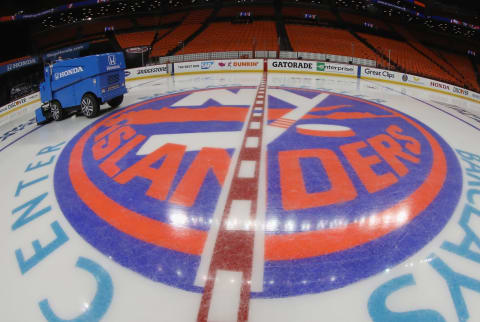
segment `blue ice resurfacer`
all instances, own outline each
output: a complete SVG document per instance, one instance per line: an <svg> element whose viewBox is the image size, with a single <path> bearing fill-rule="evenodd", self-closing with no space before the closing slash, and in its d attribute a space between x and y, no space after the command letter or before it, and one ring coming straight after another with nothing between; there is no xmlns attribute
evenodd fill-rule
<svg viewBox="0 0 480 322"><path fill-rule="evenodd" d="M127 91L125 85L125 63L123 53L108 53L55 62L55 63L44 68L45 81L40 84L40 92L43 105L35 111L37 123L45 123L51 120L60 120L67 116L69 111L80 109L86 117L92 118L98 115L101 104L106 103L115 108L123 102L123 96Z"/></svg>

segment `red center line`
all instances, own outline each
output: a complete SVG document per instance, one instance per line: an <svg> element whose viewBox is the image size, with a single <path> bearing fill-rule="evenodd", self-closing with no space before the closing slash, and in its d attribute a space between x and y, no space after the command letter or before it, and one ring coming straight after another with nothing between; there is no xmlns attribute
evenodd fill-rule
<svg viewBox="0 0 480 322"><path fill-rule="evenodd" d="M240 287L240 299L238 307L237 321L248 321L248 316L252 275L255 229L254 225L257 211L257 200L259 185L259 177L264 117L265 117L266 87L267 74L265 71L262 80L257 91L239 153L238 161L235 165L234 174L223 213L221 219L218 233L199 310L197 317L198 321L207 321L212 302L212 297L217 274L219 270L235 272L240 272L242 276ZM236 220L232 220L232 214L235 210L237 204L247 205L248 209L244 209L243 218L247 220L240 221L240 227ZM247 144L247 138L256 138L256 145Z"/></svg>

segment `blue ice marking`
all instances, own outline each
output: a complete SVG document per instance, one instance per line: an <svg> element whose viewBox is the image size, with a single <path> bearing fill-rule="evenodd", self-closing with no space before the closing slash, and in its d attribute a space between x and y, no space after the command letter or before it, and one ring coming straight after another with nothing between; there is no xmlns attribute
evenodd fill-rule
<svg viewBox="0 0 480 322"><path fill-rule="evenodd" d="M97 291L92 302L88 305L88 309L84 313L73 319L67 320L59 318L53 311L47 299L40 301L39 304L43 316L50 322L65 322L69 321L74 322L82 322L99 321L104 316L111 304L113 295L113 283L110 275L103 267L91 260L80 256L76 264L77 267L85 270L90 273L95 277L97 284Z"/></svg>
<svg viewBox="0 0 480 322"><path fill-rule="evenodd" d="M428 263L440 274L447 284L455 307L458 318L460 322L468 321L469 317L469 313L466 305L465 300L462 294L461 287L465 287L478 293L480 293L480 281L454 271L442 260L434 254L430 255L431 261Z"/></svg>
<svg viewBox="0 0 480 322"><path fill-rule="evenodd" d="M57 221L55 221L50 225L55 234L56 238L44 247L42 247L38 239L33 241L32 244L35 254L28 259L25 258L21 249L16 249L15 252L16 258L20 268L22 275L27 272L39 263L58 248L68 241L69 239L68 237Z"/></svg>
<svg viewBox="0 0 480 322"><path fill-rule="evenodd" d="M393 322L411 322L415 321L430 322L444 322L446 321L441 314L433 310L420 310L405 312L393 312L387 308L386 303L388 296L402 288L414 285L416 284L412 274L406 274L388 281L376 289L371 295L368 301L368 310L371 317L374 322L382 322L386 321Z"/></svg>

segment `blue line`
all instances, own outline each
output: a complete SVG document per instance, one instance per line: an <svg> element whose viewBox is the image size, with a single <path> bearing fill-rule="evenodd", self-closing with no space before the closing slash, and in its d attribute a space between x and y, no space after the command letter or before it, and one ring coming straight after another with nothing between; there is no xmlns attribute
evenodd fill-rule
<svg viewBox="0 0 480 322"><path fill-rule="evenodd" d="M376 85L379 85L385 88L389 89L393 91L401 94L418 101L436 109L444 113L449 115L458 120L472 127L478 131L480 131L480 128L479 128L460 118L440 108L415 97L411 96L407 94L387 86L371 81L363 79L364 81L369 82Z"/></svg>
<svg viewBox="0 0 480 322"><path fill-rule="evenodd" d="M4 147L0 149L0 153L1 152L10 146L26 136L41 128L44 125L38 125L37 127L26 133L13 141Z"/></svg>

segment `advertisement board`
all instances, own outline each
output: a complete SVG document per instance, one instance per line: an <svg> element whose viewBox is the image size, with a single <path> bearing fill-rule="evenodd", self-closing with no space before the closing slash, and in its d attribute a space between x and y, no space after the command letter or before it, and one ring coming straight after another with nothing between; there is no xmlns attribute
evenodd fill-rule
<svg viewBox="0 0 480 322"><path fill-rule="evenodd" d="M43 57L44 61L53 61L57 60L60 55L63 59L68 58L74 58L78 57L81 51L89 49L90 45L90 42L86 42L84 43L78 44L76 45L63 48L53 51L46 53Z"/></svg>
<svg viewBox="0 0 480 322"><path fill-rule="evenodd" d="M13 62L12 63L6 64L0 66L0 74L6 73L14 70L29 66L40 63L38 57L29 57L24 59Z"/></svg>
<svg viewBox="0 0 480 322"><path fill-rule="evenodd" d="M465 98L479 103L480 98L479 94L466 89L442 82L418 76L380 69L368 67L361 67L360 77L363 79L388 82L397 84L410 86L442 93L449 94L456 97Z"/></svg>
<svg viewBox="0 0 480 322"><path fill-rule="evenodd" d="M125 77L126 81L129 81L139 79L158 77L166 76L168 75L167 70L167 65L163 64L165 65L159 65L151 66L136 68L125 70Z"/></svg>
<svg viewBox="0 0 480 322"><path fill-rule="evenodd" d="M125 49L125 52L129 54L141 54L149 51L150 50L150 46L141 46L139 47L132 47Z"/></svg>
<svg viewBox="0 0 480 322"><path fill-rule="evenodd" d="M1 107L0 108L0 125L6 123L14 118L20 116L29 111L33 110L41 105L40 98L40 93L36 92L27 96L14 101L7 104Z"/></svg>
<svg viewBox="0 0 480 322"><path fill-rule="evenodd" d="M190 62L174 63L174 73L178 75L179 74L197 73L220 72L240 71L247 72L258 72L263 71L263 59L232 59L230 60L216 60L204 61Z"/></svg>
<svg viewBox="0 0 480 322"><path fill-rule="evenodd" d="M367 67L362 67L361 70L361 78L368 79L377 79L384 80L401 82L402 80L402 74L400 73L394 72L392 71L375 68Z"/></svg>
<svg viewBox="0 0 480 322"><path fill-rule="evenodd" d="M356 77L358 70L358 66L354 65L343 64L339 64L327 62L310 61L300 60L287 60L271 59L268 63L268 70L275 72L296 72L315 73L337 75L342 75Z"/></svg>
<svg viewBox="0 0 480 322"><path fill-rule="evenodd" d="M394 72L396 73L394 74L400 74L401 76L401 80L402 84L406 84L414 86L428 86L428 84L430 80L426 78L418 76L406 74L402 74Z"/></svg>
<svg viewBox="0 0 480 322"><path fill-rule="evenodd" d="M353 65L341 64L332 63L326 62L316 62L316 71L319 72L330 74L343 75L347 75L356 76L357 74L358 66Z"/></svg>

